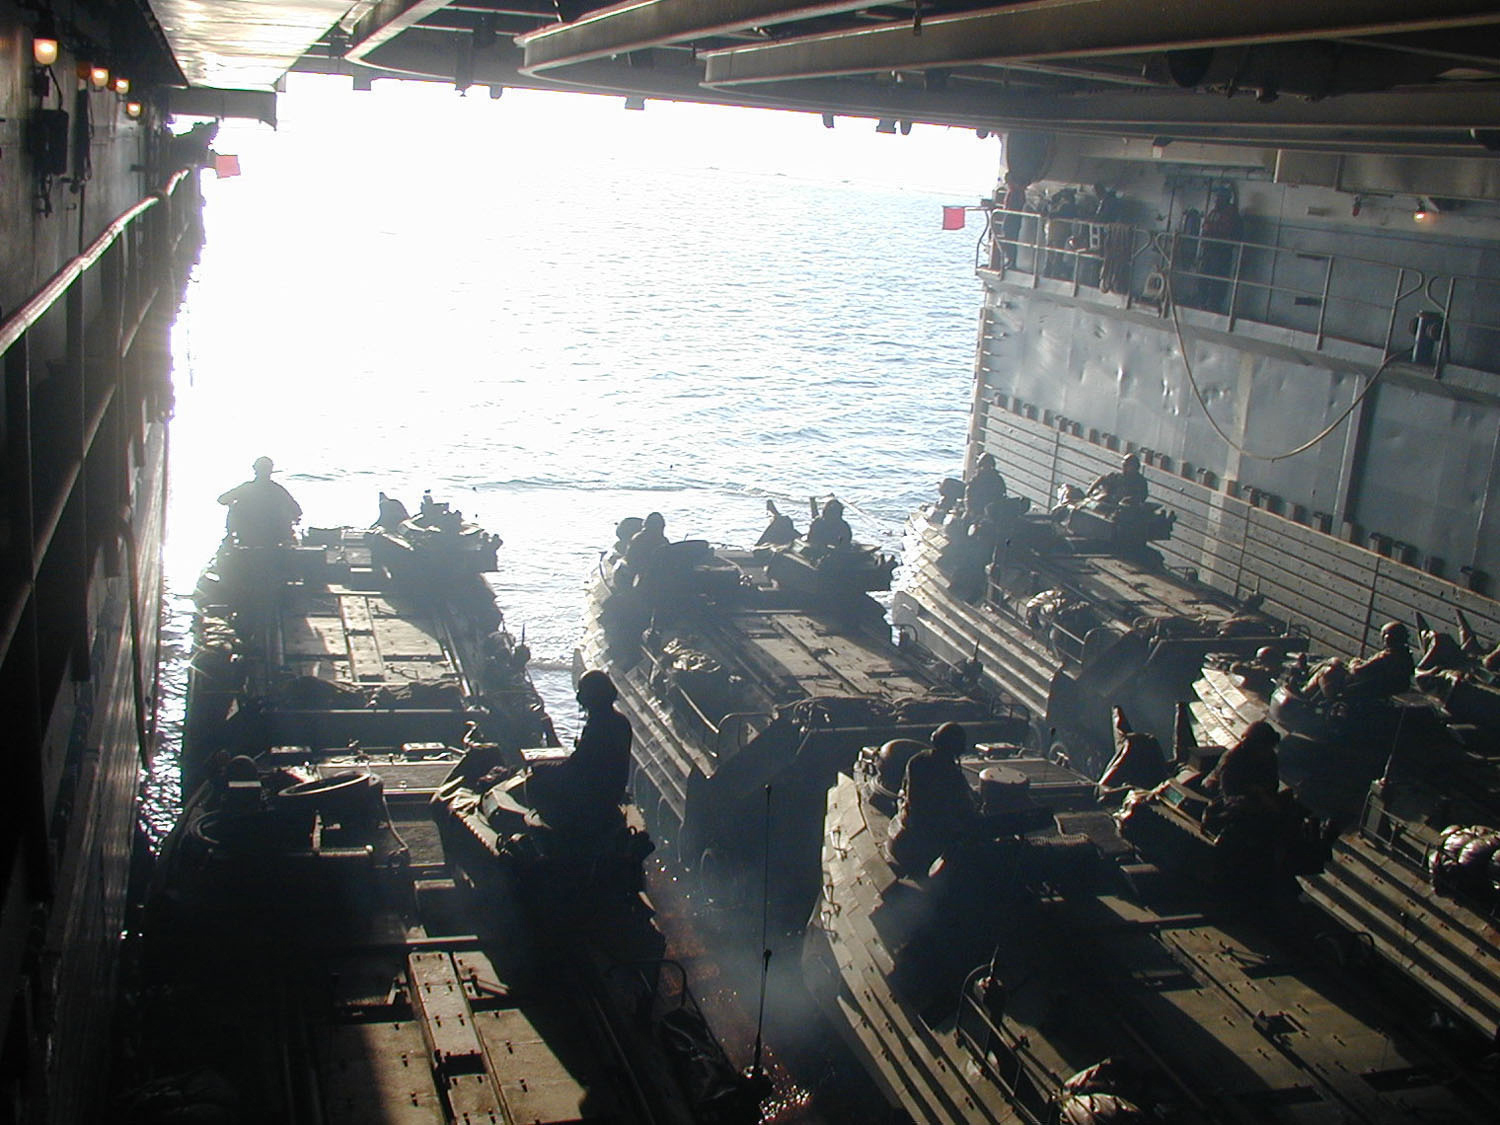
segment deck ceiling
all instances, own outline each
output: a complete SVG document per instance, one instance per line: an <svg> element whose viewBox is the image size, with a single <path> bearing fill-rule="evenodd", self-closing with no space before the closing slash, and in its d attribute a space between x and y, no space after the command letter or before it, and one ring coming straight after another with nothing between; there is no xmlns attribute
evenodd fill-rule
<svg viewBox="0 0 1500 1125"><path fill-rule="evenodd" d="M148 0L189 86L261 90L270 89L347 12L351 0Z"/></svg>
<svg viewBox="0 0 1500 1125"><path fill-rule="evenodd" d="M834 0L637 0L605 6L572 0L290 0L151 0L186 72L208 85L236 85L224 76L247 73L261 44L261 65L424 77L467 85L532 86L761 106L994 130L1021 128L1107 136L1378 153L1481 156L1500 148L1500 7L1491 0L1070 0L910 0L882 5Z"/></svg>

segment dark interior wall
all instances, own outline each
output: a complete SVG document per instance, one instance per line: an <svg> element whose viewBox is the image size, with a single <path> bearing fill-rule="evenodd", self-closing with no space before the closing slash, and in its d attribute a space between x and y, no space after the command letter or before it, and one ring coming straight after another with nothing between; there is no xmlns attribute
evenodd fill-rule
<svg viewBox="0 0 1500 1125"><path fill-rule="evenodd" d="M123 101L112 92L91 92L79 100L75 68L79 60L64 46L50 73L56 78L44 99L33 93L32 29L35 17L6 0L0 0L0 153L0 316L8 316L122 211L134 204L151 188L144 170L148 127L125 116ZM36 176L26 143L36 111L43 107L67 111L71 134L83 124L88 131L89 171L86 180L70 159L67 179L77 178L77 184L55 180L51 187L52 214L43 215L35 198Z"/></svg>

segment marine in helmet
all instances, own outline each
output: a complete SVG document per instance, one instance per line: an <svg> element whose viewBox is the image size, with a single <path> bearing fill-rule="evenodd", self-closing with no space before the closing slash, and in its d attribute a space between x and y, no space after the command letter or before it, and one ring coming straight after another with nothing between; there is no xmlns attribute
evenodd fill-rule
<svg viewBox="0 0 1500 1125"><path fill-rule="evenodd" d="M400 500L389 496L383 491L379 493L378 516L375 526L391 533L398 532L410 517L408 510Z"/></svg>
<svg viewBox="0 0 1500 1125"><path fill-rule="evenodd" d="M218 502L228 507L226 530L240 545L250 547L271 547L295 541L293 526L301 520L302 510L288 490L271 478L275 465L270 457L262 456L253 461L253 478L227 491L218 497Z"/></svg>
<svg viewBox="0 0 1500 1125"><path fill-rule="evenodd" d="M986 452L980 456L973 471L964 485L964 505L966 514L971 521L979 519L993 505L1005 500L1007 496L1006 482L997 469L993 454Z"/></svg>
<svg viewBox="0 0 1500 1125"><path fill-rule="evenodd" d="M574 783L587 801L608 806L618 805L624 798L628 783L633 735L629 720L614 707L618 692L609 675L601 670L590 670L580 677L575 695L585 714L585 721L568 764L575 775Z"/></svg>
<svg viewBox="0 0 1500 1125"><path fill-rule="evenodd" d="M958 759L969 743L961 725L947 721L931 734L931 746L913 755L907 763L895 815L890 824L888 850L894 863L908 874L923 875L937 859L962 838L975 816L974 796Z"/></svg>
<svg viewBox="0 0 1500 1125"><path fill-rule="evenodd" d="M1343 699L1374 699L1385 698L1409 689L1415 665L1410 649L1410 633L1401 622L1390 621L1381 628L1382 650L1369 657L1356 659L1346 664L1338 658L1327 661L1316 670L1304 686L1304 694L1319 695L1328 700Z"/></svg>
<svg viewBox="0 0 1500 1125"><path fill-rule="evenodd" d="M1215 767L1204 780L1204 789L1217 792L1223 798L1259 797L1268 801L1276 796L1279 786L1279 764L1276 749L1281 737L1279 732L1265 720L1258 720L1248 725L1235 745L1226 750Z"/></svg>
<svg viewBox="0 0 1500 1125"><path fill-rule="evenodd" d="M575 693L586 719L570 756L562 763L534 771L527 785L528 798L555 828L564 828L598 823L615 815L628 786L633 736L629 720L614 707L618 692L606 671L592 670L581 675Z"/></svg>
<svg viewBox="0 0 1500 1125"><path fill-rule="evenodd" d="M817 511L814 503L815 517L808 528L806 540L810 546L828 549L840 549L850 546L852 542L852 530L843 517L844 507L836 498L832 498L823 505L821 512Z"/></svg>
<svg viewBox="0 0 1500 1125"><path fill-rule="evenodd" d="M626 549L625 558L628 565L637 574L650 569L667 545L668 541L665 532L665 521L661 512L651 512L644 520L640 529L632 536Z"/></svg>
<svg viewBox="0 0 1500 1125"><path fill-rule="evenodd" d="M1133 453L1122 458L1120 471L1100 475L1090 485L1086 497L1096 500L1101 507L1113 508L1123 505L1143 505L1147 497L1147 482L1142 472L1139 458Z"/></svg>
<svg viewBox="0 0 1500 1125"><path fill-rule="evenodd" d="M631 540L644 527L644 519L632 516L622 519L615 528L616 540L614 546L614 553L622 559L628 550Z"/></svg>
<svg viewBox="0 0 1500 1125"><path fill-rule="evenodd" d="M1248 689L1268 695L1272 689L1275 681L1282 671L1284 660L1281 652L1274 646L1266 645L1257 649L1253 657L1248 660L1235 660L1229 664L1229 671L1241 678Z"/></svg>
<svg viewBox="0 0 1500 1125"><path fill-rule="evenodd" d="M757 541L757 546L786 546L796 541L799 535L790 517L780 512L773 500L767 499L766 508L770 521Z"/></svg>

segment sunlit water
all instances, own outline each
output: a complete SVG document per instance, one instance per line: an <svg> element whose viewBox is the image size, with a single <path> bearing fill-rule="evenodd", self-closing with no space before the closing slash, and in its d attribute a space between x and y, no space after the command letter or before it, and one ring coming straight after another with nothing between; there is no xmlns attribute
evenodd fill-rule
<svg viewBox="0 0 1500 1125"><path fill-rule="evenodd" d="M876 137L868 121L825 132L815 118L652 105L646 114L622 113L617 102L508 93L500 104L426 88L359 96L306 80L283 99L280 134L223 131L217 148L242 155L243 178L205 182L207 243L174 332L176 411L171 433L171 487L159 750L147 788L147 831L158 839L172 823L180 799L176 771L194 581L224 529L217 494L247 477L252 459L268 453L314 527L373 521L382 489L414 506L428 488L505 538L495 583L510 626L533 648L533 675L564 738L579 724L568 672L582 625L582 587L622 517L661 510L671 535L744 545L760 533L767 497L806 525L808 496L838 494L860 539L898 551L902 521L961 460L971 388L979 292L973 273L977 221L961 234L940 230L940 204L973 201L991 185L999 153L967 134ZM759 937L751 935L708 987L741 1055L750 1042ZM793 942L771 964L775 1041L806 1021ZM814 1076L781 1080L768 1119L802 1120L808 1085L830 1085L814 1050Z"/></svg>
<svg viewBox="0 0 1500 1125"><path fill-rule="evenodd" d="M148 798L153 835L171 820L193 580L223 531L217 493L248 476L251 459L268 453L314 527L372 521L380 489L415 504L428 487L505 538L497 589L512 631L525 631L538 684L564 737L577 726L567 670L581 629L581 587L620 517L661 510L671 535L743 545L763 527L766 497L805 521L808 496L838 494L859 538L897 550L901 520L960 462L972 377L978 296L973 267L977 221L963 234L939 230L940 204L973 200L992 182L997 152L970 136L873 138L870 122L840 124L838 150L798 177L798 151L823 139L816 118L693 110L681 137L652 115L598 108L598 99L506 95L507 112L427 91L395 96L330 93L326 83L293 86L277 136L221 133L219 150L241 151L245 177L205 184L207 244L174 332L176 414L172 429L168 604L159 753ZM830 159L859 178L830 176Z"/></svg>

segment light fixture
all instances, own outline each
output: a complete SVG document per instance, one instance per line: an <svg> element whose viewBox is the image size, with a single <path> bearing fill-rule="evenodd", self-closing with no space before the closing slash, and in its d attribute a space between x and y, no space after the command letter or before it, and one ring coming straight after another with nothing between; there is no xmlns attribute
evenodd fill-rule
<svg viewBox="0 0 1500 1125"><path fill-rule="evenodd" d="M833 129L835 126L835 115L831 113L824 113L822 116L822 124L827 129Z"/></svg>
<svg viewBox="0 0 1500 1125"><path fill-rule="evenodd" d="M642 111L646 108L644 97L639 95L632 95L625 98L624 106L625 110Z"/></svg>
<svg viewBox="0 0 1500 1125"><path fill-rule="evenodd" d="M33 38L33 53L34 65L32 73L32 94L44 100L52 89L52 75L49 68L58 60L59 44L50 15L44 13L38 21Z"/></svg>
<svg viewBox="0 0 1500 1125"><path fill-rule="evenodd" d="M118 76L114 78L113 87L115 93L122 96L128 94L130 90L131 84L128 78L122 76Z"/></svg>
<svg viewBox="0 0 1500 1125"><path fill-rule="evenodd" d="M876 132L883 134L895 134L897 130L896 122L892 119L880 119L876 126Z"/></svg>
<svg viewBox="0 0 1500 1125"><path fill-rule="evenodd" d="M137 101L128 101L125 106L126 115L130 118L134 119L138 118L142 115L143 109L142 104Z"/></svg>
<svg viewBox="0 0 1500 1125"><path fill-rule="evenodd" d="M108 86L110 81L110 73L107 67L100 65L95 65L90 68L89 80L94 89L103 90Z"/></svg>
<svg viewBox="0 0 1500 1125"><path fill-rule="evenodd" d="M900 134L904 136L909 135L912 129L912 122L902 120L898 125Z"/></svg>

